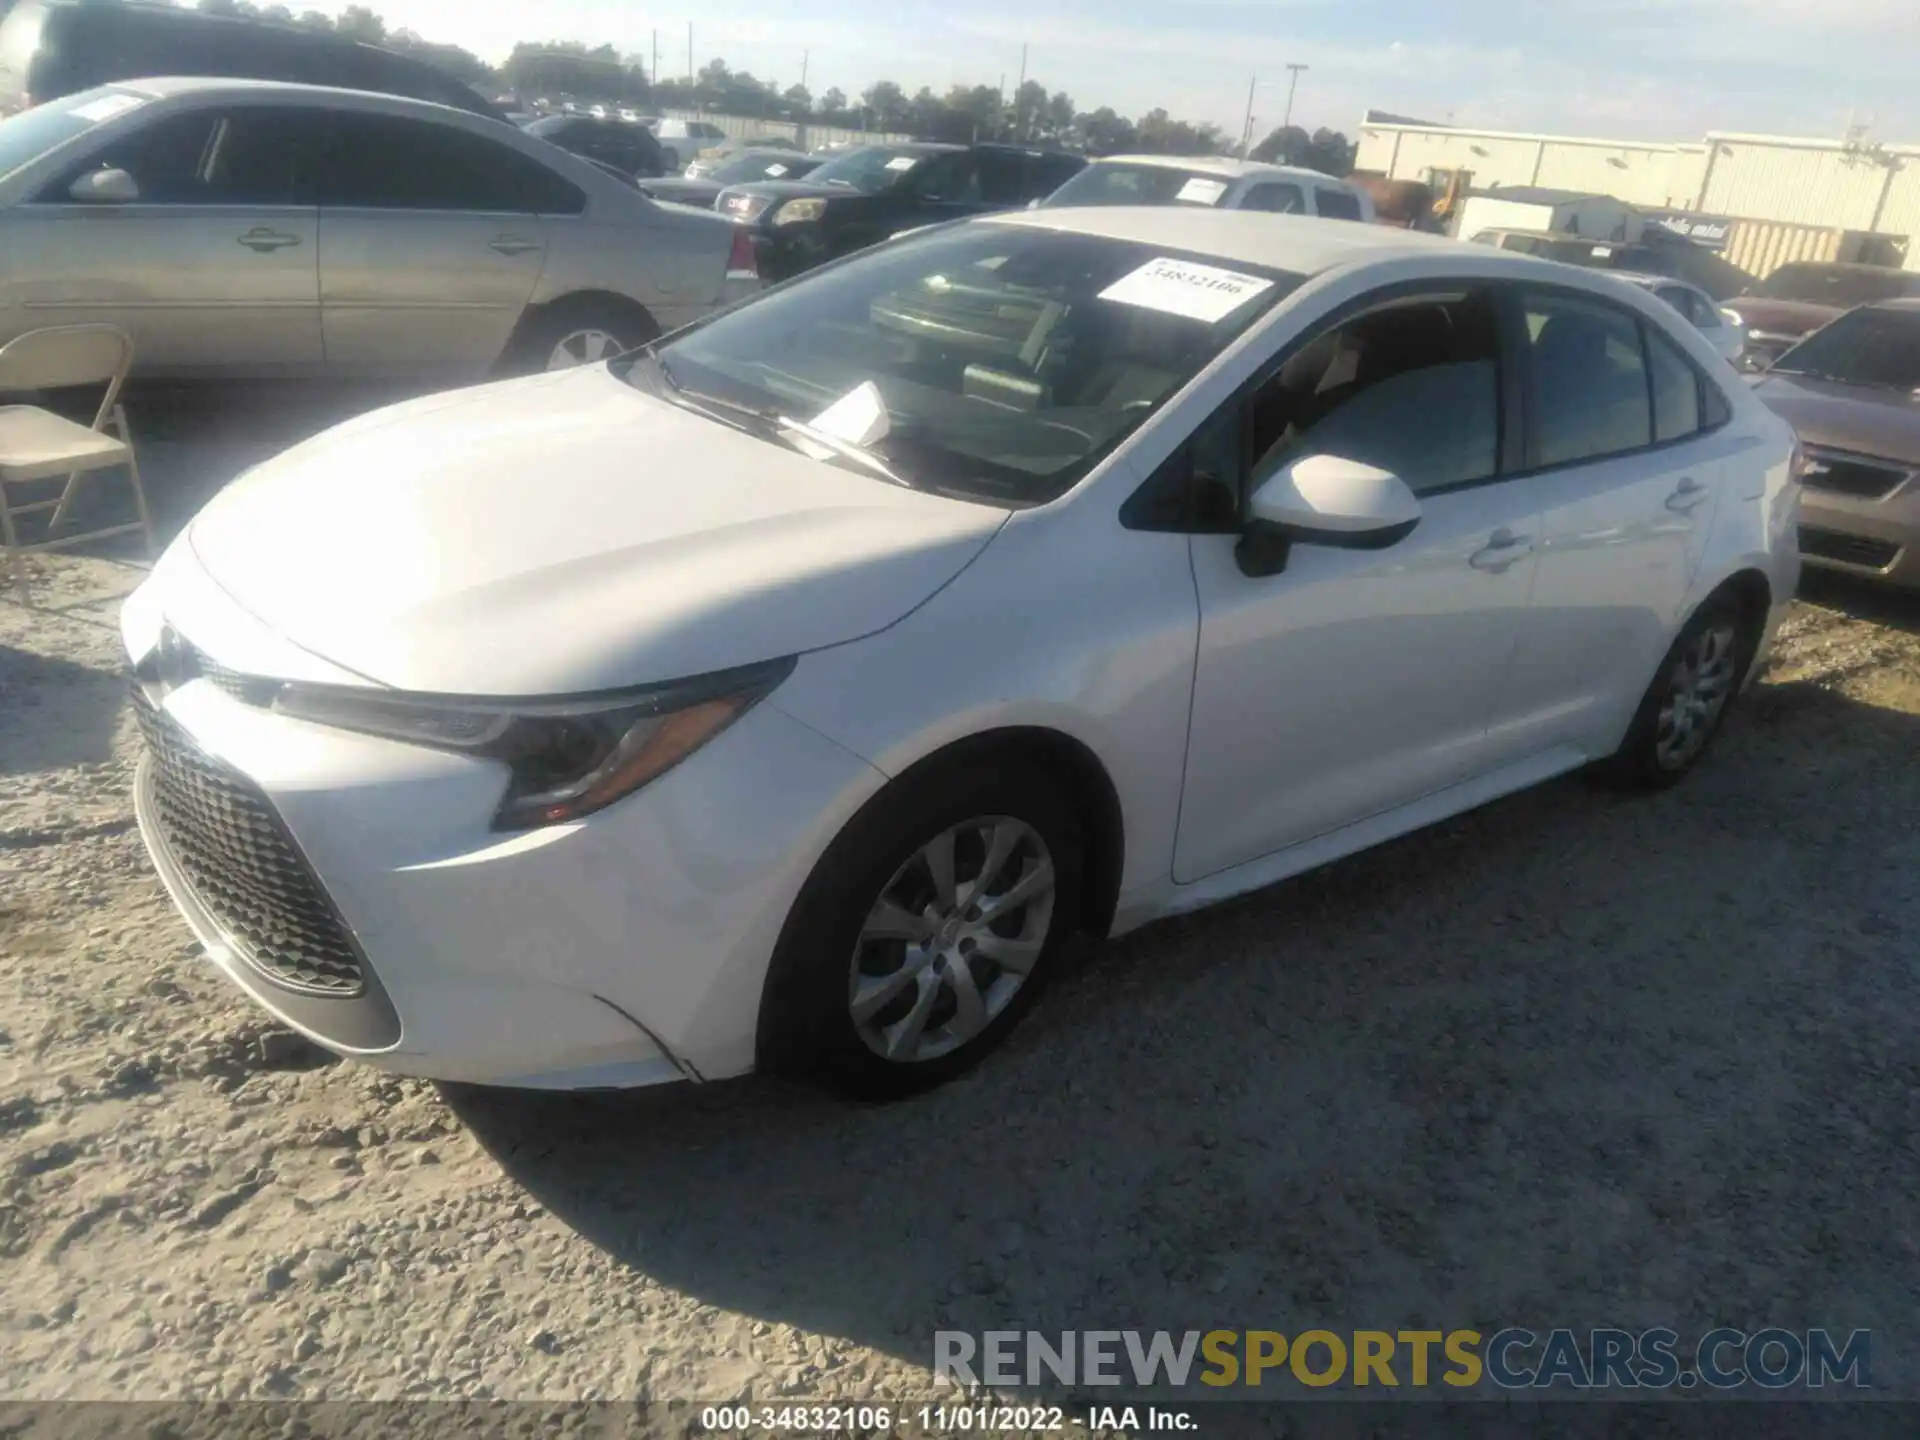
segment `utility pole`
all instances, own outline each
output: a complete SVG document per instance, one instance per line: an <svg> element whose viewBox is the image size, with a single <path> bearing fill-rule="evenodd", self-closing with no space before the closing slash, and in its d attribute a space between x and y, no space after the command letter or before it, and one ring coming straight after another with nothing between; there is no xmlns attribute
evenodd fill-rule
<svg viewBox="0 0 1920 1440"><path fill-rule="evenodd" d="M803 50L803 61L800 82L800 88L805 89L807 84L807 79L810 56L810 51Z"/></svg>
<svg viewBox="0 0 1920 1440"><path fill-rule="evenodd" d="M689 86L694 84L694 57L693 24L690 20L688 27L687 73Z"/></svg>
<svg viewBox="0 0 1920 1440"><path fill-rule="evenodd" d="M1290 63L1286 67L1291 73L1288 99L1283 120L1283 129L1290 125L1293 105L1299 74L1309 68L1306 64Z"/></svg>
<svg viewBox="0 0 1920 1440"><path fill-rule="evenodd" d="M652 63L649 75L649 85L657 87L659 81L659 62L658 31L656 27L652 32ZM657 99L653 102L657 106Z"/></svg>
<svg viewBox="0 0 1920 1440"><path fill-rule="evenodd" d="M1024 140L1027 136L1027 126L1025 118L1019 114L1017 109L1025 83L1028 58L1028 46L1023 42L1019 76L1015 96L1017 131L1016 138Z"/></svg>
<svg viewBox="0 0 1920 1440"><path fill-rule="evenodd" d="M1250 145L1253 120L1253 106L1258 85L1257 76L1250 77L1245 117L1243 122L1241 156L1243 160L1247 158Z"/></svg>

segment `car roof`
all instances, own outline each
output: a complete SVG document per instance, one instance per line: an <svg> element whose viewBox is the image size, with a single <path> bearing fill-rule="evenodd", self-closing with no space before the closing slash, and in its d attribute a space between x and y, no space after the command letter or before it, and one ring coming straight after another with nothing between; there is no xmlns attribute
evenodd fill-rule
<svg viewBox="0 0 1920 1440"><path fill-rule="evenodd" d="M1103 237L1207 254L1223 261L1264 266L1312 275L1357 260L1450 252L1479 260L1504 254L1487 247L1408 230L1300 216L1238 210L1130 206L1122 207L1067 207L1008 212L983 218L985 223L1015 224ZM1517 254L1500 260L1518 270L1536 274L1544 263Z"/></svg>
<svg viewBox="0 0 1920 1440"><path fill-rule="evenodd" d="M1172 169L1235 178L1258 176L1289 179L1351 188L1346 182L1314 170L1264 162L1217 156L1178 156L1158 154L1117 154L1094 159L1090 164L1116 163Z"/></svg>
<svg viewBox="0 0 1920 1440"><path fill-rule="evenodd" d="M1647 272L1619 271L1608 271L1613 277L1633 284L1649 288L1661 285L1674 285L1696 290L1700 288L1690 282L1676 277Z"/></svg>
<svg viewBox="0 0 1920 1440"><path fill-rule="evenodd" d="M115 89L157 100L202 94L271 95L293 100L322 101L330 97L350 96L357 100L377 102L383 106L466 116L475 120L507 124L483 113L436 101L388 92L316 85L295 82L229 77L163 76L104 82L95 89Z"/></svg>

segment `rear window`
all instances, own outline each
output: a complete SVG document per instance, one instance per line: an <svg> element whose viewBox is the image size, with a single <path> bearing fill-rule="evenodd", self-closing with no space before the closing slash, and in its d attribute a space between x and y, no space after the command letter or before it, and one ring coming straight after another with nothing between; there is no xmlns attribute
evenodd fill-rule
<svg viewBox="0 0 1920 1440"><path fill-rule="evenodd" d="M1359 198L1349 190L1315 186L1316 213L1322 217L1358 221L1364 218Z"/></svg>
<svg viewBox="0 0 1920 1440"><path fill-rule="evenodd" d="M97 125L147 103L144 97L108 87L64 97L0 121L0 178L36 161L55 147L81 136Z"/></svg>
<svg viewBox="0 0 1920 1440"><path fill-rule="evenodd" d="M1230 179L1167 166L1114 163L1090 164L1052 193L1046 202L1048 206L1185 205L1203 208L1217 207L1230 188Z"/></svg>
<svg viewBox="0 0 1920 1440"><path fill-rule="evenodd" d="M634 382L691 405L705 404L778 441L777 416L814 417L867 382L878 390L890 424L886 436L869 447L909 485L1010 507L1046 502L1068 489L1301 280L1299 276L1114 239L1022 225L976 224L895 241L683 332L628 371Z"/></svg>

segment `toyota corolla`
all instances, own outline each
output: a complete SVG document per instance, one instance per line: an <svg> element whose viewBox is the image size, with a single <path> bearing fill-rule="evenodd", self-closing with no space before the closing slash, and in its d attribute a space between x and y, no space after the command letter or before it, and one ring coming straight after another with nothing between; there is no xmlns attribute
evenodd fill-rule
<svg viewBox="0 0 1920 1440"><path fill-rule="evenodd" d="M1598 275L1426 236L1254 213L1104 209L1029 212L940 228L843 261L608 364L439 395L364 416L300 445L228 485L174 543L123 612L146 751L137 783L140 827L164 882L218 967L281 1020L337 1052L408 1074L544 1088L630 1086L804 1066L870 1095L924 1087L974 1062L1017 1023L1074 935L1106 936L1253 889L1581 766L1642 787L1669 786L1695 766L1764 654L1795 580L1796 443L1675 311Z"/></svg>

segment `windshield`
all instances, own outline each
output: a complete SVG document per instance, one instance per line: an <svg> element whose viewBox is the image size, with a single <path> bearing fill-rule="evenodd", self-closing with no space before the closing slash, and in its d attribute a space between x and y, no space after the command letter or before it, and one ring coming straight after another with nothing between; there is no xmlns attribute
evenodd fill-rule
<svg viewBox="0 0 1920 1440"><path fill-rule="evenodd" d="M87 91L40 105L0 121L0 177L4 177L102 122L146 103L142 96L106 88Z"/></svg>
<svg viewBox="0 0 1920 1440"><path fill-rule="evenodd" d="M743 183L763 179L791 179L806 174L814 168L814 163L792 154L774 154L756 153L737 157L717 167L712 174L712 179L725 183Z"/></svg>
<svg viewBox="0 0 1920 1440"><path fill-rule="evenodd" d="M1858 309L1837 318L1782 355L1772 368L1776 372L1801 374L1852 385L1920 393L1920 310Z"/></svg>
<svg viewBox="0 0 1920 1440"><path fill-rule="evenodd" d="M1815 303L1843 308L1920 293L1920 275L1872 267L1845 267L1810 264L1788 264L1777 269L1749 293L1759 298Z"/></svg>
<svg viewBox="0 0 1920 1440"><path fill-rule="evenodd" d="M1301 283L1301 276L1105 238L1010 224L977 223L900 240L718 316L656 347L657 365L635 361L625 371L634 383L716 412L810 420L870 381L885 408L886 434L865 449L905 484L1008 507L1041 503L1061 495L1262 314Z"/></svg>
<svg viewBox="0 0 1920 1440"><path fill-rule="evenodd" d="M1045 206L1188 205L1213 208L1224 196L1231 185L1227 179L1164 166L1098 163L1086 167L1047 198Z"/></svg>
<svg viewBox="0 0 1920 1440"><path fill-rule="evenodd" d="M937 153L882 146L858 149L827 162L811 173L809 180L820 183L847 186L864 193L876 193L896 183L907 173Z"/></svg>

